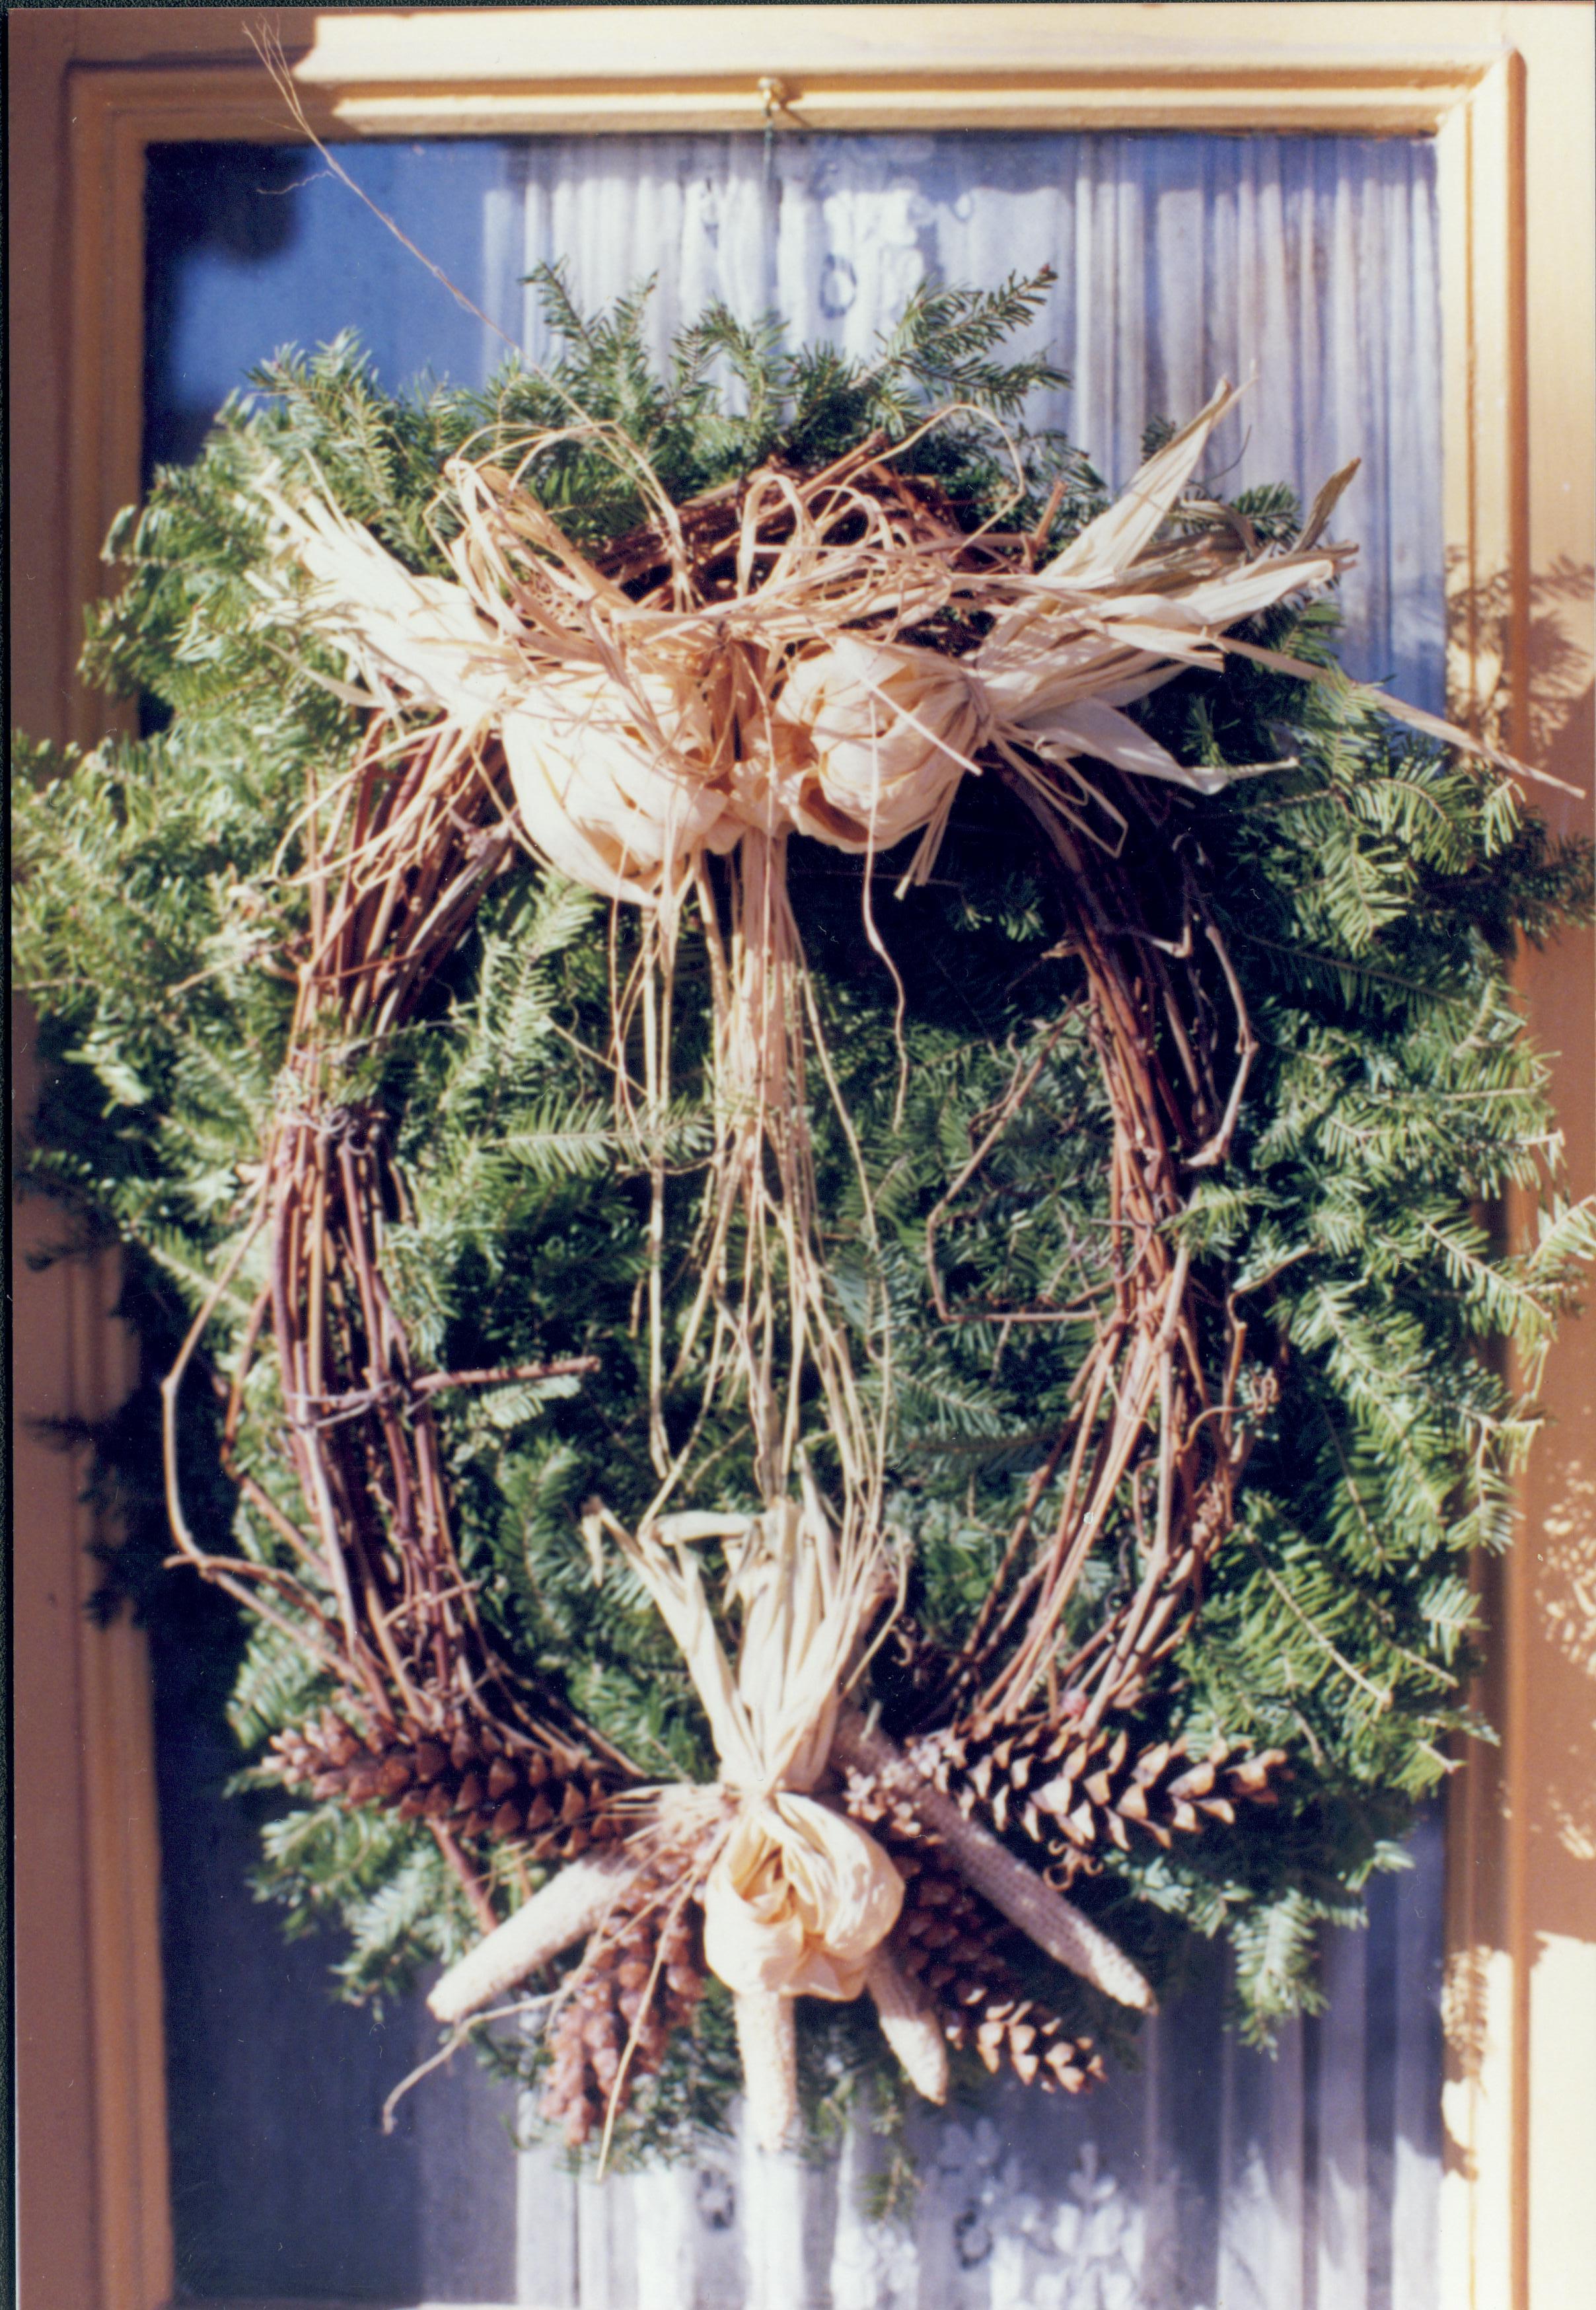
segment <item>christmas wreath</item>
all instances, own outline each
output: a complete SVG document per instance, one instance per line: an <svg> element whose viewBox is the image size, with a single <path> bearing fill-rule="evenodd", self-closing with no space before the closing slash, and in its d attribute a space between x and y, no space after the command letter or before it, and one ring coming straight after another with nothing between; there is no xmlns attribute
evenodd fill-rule
<svg viewBox="0 0 1596 2310"><path fill-rule="evenodd" d="M1045 282L921 292L869 367L707 314L653 374L635 301L585 318L551 274L542 292L566 352L554 369L395 402L348 344L277 363L112 538L126 587L92 622L90 672L152 702L152 733L67 762L24 745L17 796L19 954L60 1068L39 1121L34 1173L133 1246L152 1323L181 1324L161 1392L165 1498L177 1552L244 1611L231 1722L279 1809L265 1831L264 1892L349 1927L351 1995L439 1957L438 2019L532 2018L500 2054L538 2071L570 2141L679 2139L742 2083L767 2143L867 2079L941 2100L959 2062L1076 2092L1199 1935L1228 1938L1242 2019L1255 2032L1308 2001L1315 1928L1359 1915L1361 1889L1454 1759L1478 1635L1469 1553L1505 1542L1505 1480L1534 1423L1492 1355L1508 1339L1531 1376L1592 1230L1558 1195L1556 1133L1506 977L1512 949L1589 908L1589 860L1525 812L1516 764L1342 674L1334 658L1337 475L1304 517L1283 488L1221 499L1195 479L1228 387L1182 430L1153 429L1141 472L1112 505L1081 455L1021 422L1045 366L999 357ZM1539 1241L1510 1254L1477 1212L1511 1181L1540 1195Z"/></svg>

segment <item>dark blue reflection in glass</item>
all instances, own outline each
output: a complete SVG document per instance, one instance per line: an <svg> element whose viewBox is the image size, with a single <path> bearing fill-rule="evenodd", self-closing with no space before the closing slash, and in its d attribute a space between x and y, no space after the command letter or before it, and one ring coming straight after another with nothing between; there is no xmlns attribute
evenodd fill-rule
<svg viewBox="0 0 1596 2310"><path fill-rule="evenodd" d="M482 2080L468 2052L403 2105L393 2138L377 2127L382 2099L438 2039L418 1995L360 2011L335 2002L332 1973L344 1945L332 1932L289 1942L280 1913L252 1899L259 1801L242 1806L224 1787L243 1761L227 1727L216 1680L198 1668L220 1640L216 1597L174 1591L152 1617L174 2246L181 2297L506 2301L515 2295L514 2096ZM476 383L492 364L484 330L319 161L292 148L192 143L153 147L148 176L144 468L195 456L217 410L255 364L289 343L308 350L353 327L386 386L402 386L423 371ZM350 172L467 292L480 293L483 175L500 168L498 148L455 144L370 148L349 153Z"/></svg>
<svg viewBox="0 0 1596 2310"><path fill-rule="evenodd" d="M231 143L174 143L152 147L147 184L145 466L195 456L215 412L255 365L289 343L308 351L349 329L356 333L390 390L424 375L476 385L505 349L315 154L299 149ZM483 302L483 199L503 179L503 147L473 139L340 148L340 162L372 200L473 302Z"/></svg>

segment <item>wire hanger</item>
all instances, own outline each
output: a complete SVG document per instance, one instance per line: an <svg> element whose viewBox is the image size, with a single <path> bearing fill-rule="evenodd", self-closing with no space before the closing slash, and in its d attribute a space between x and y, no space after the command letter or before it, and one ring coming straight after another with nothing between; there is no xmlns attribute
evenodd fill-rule
<svg viewBox="0 0 1596 2310"><path fill-rule="evenodd" d="M778 119L802 130L807 126L793 109L787 85L778 75L761 75L757 83L757 91L762 102L764 123L764 177L768 189L771 182L776 130Z"/></svg>

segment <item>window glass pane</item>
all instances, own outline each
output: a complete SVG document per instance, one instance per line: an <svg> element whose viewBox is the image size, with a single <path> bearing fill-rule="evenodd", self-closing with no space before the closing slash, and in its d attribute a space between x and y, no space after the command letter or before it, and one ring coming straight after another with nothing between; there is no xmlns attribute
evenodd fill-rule
<svg viewBox="0 0 1596 2310"><path fill-rule="evenodd" d="M329 2003L330 1943L288 1944L247 1893L252 1826L220 1786L235 1759L171 1638L156 1643L178 2275L194 2294L585 2305L588 2310L796 2300L863 2305L1054 2303L1432 2310L1439 2157L1440 1845L1434 1819L1415 1838L1415 1871L1376 1884L1368 1932L1334 1939L1327 2015L1286 2031L1277 2062L1245 2054L1221 2029L1221 1983L1182 2000L1147 2033L1144 2067L1077 2106L995 2090L982 2113L922 2130L926 2189L912 2236L882 2233L861 2210L861 2143L822 2175L732 2146L698 2174L574 2185L547 2152L516 2158L506 2124L514 2108L461 2057L410 2098L390 2141L375 2126L381 2097L437 2041L419 2001L375 2019ZM256 145L165 145L150 155L146 462L193 456L214 410L273 349L356 330L390 387L422 375L481 384L514 344L540 360L551 343L525 274L557 257L587 308L657 277L649 318L657 349L714 298L749 318L779 309L794 343L823 338L865 354L921 280L982 283L1051 264L1058 282L1032 337L1075 381L1034 420L1063 426L1116 485L1133 469L1148 420L1192 414L1222 374L1257 378L1211 454L1228 487L1285 479L1307 492L1355 454L1366 460L1339 523L1364 549L1345 595L1351 662L1431 707L1441 704L1442 621L1438 308L1432 148L1418 141L1161 135L778 136L681 136L397 143L341 147L340 158L372 199L486 317L470 313L312 153Z"/></svg>
<svg viewBox="0 0 1596 2310"><path fill-rule="evenodd" d="M691 136L432 141L341 147L340 159L368 195L494 325L472 315L314 154L270 147L169 145L152 154L147 446L152 458L193 454L210 414L253 363L290 341L308 347L352 327L391 387L424 374L479 384L515 344L539 360L551 348L527 274L558 257L580 306L605 303L654 277L649 328L662 355L677 328L718 298L746 318L778 309L794 342L829 341L864 355L922 279L984 283L1051 265L1058 283L1028 340L1071 373L1072 390L1037 401L1032 421L1064 427L1116 487L1133 471L1147 421L1191 415L1222 375L1256 380L1214 439L1211 469L1236 485L1286 480L1308 494L1352 456L1365 459L1340 518L1364 552L1345 589L1349 662L1435 708L1442 704L1439 362L1432 148L1425 140L962 134L933 135L820 136Z"/></svg>
<svg viewBox="0 0 1596 2310"><path fill-rule="evenodd" d="M426 373L464 383L479 383L502 345L484 359L484 329L318 159L299 148L186 143L153 148L147 178L146 465L194 456L216 410L255 365L288 343L308 350L350 329L359 336L386 385L397 386ZM340 153L365 191L467 294L481 301L486 203L505 180L506 148L472 140L434 140L424 144L377 144Z"/></svg>

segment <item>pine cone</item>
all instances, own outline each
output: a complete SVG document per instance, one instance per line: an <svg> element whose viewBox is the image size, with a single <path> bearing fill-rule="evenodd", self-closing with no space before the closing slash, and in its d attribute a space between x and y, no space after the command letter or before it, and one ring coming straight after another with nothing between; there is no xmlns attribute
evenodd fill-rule
<svg viewBox="0 0 1596 2310"><path fill-rule="evenodd" d="M888 1945L901 1971L921 1989L952 2045L973 2045L987 2070L995 2074L1006 2061L1024 2083L1037 2082L1044 2092L1080 2092L1106 2076L1090 2036L1071 2037L1061 2018L1044 2003L1026 1998L1002 1951L1017 1939L1015 1928L967 1885L940 1844L901 1798L883 1794L858 1775L849 1775L845 1799L847 1808L885 1845L905 1882L904 1905Z"/></svg>
<svg viewBox="0 0 1596 2310"><path fill-rule="evenodd" d="M684 1860L665 1856L634 1881L590 1941L550 2028L552 2066L542 2105L544 2116L562 2123L568 2146L578 2147L603 2125L612 2094L619 2110L627 2107L637 2082L658 2071L673 2033L689 2025L706 1984L690 1904L681 1900ZM622 2079L621 2065L634 2026L638 2035Z"/></svg>
<svg viewBox="0 0 1596 2310"><path fill-rule="evenodd" d="M1017 1725L974 1720L922 1739L911 1748L915 1764L941 1792L952 1795L967 1816L980 1811L1001 1835L1019 1828L1050 1855L1049 1880L1060 1885L1097 1868L1108 1844L1128 1852L1134 1828L1168 1850L1175 1833L1195 1834L1211 1819L1234 1823L1237 1803L1272 1805L1277 1798L1271 1777L1286 1761L1280 1750L1253 1752L1219 1739L1194 1762L1183 1738L1135 1748L1129 1727L1107 1723L1089 1735L1044 1717Z"/></svg>
<svg viewBox="0 0 1596 2310"><path fill-rule="evenodd" d="M522 1842L532 1858L571 1858L624 1832L607 1807L616 1785L599 1767L576 1751L516 1743L482 1725L460 1724L447 1738L372 1719L362 1735L329 1709L305 1727L280 1732L272 1741L284 1781L308 1786L317 1799L340 1798L348 1805L377 1804L396 1810L402 1818L435 1819L467 1840Z"/></svg>

